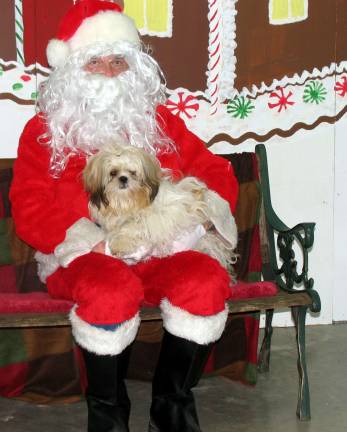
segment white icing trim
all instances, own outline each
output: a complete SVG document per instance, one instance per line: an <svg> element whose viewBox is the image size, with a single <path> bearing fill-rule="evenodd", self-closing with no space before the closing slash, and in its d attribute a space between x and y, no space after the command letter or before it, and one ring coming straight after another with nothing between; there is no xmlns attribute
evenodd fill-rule
<svg viewBox="0 0 347 432"><path fill-rule="evenodd" d="M207 344L214 342L220 338L224 330L226 321L228 316L228 308L226 304L224 311L223 311L214 315L208 316L193 315L186 311L171 304L168 299L164 298L160 304L161 312L163 320L163 326L170 334L201 344Z"/></svg>
<svg viewBox="0 0 347 432"><path fill-rule="evenodd" d="M281 104L270 108L269 103L274 105L280 102L279 98L274 96L282 93L277 89L270 93L265 91L250 102L256 107L243 119L239 114L236 118L229 112L225 104L218 112L211 123L209 104L206 100L199 100L199 110L196 117L186 120L187 127L207 143L218 138L218 142L209 147L211 152L223 154L235 152L235 142L228 144L229 139L249 144L254 146L254 139L258 142L262 142L266 139L277 141L279 136L287 135L311 133L314 124L323 124L323 128L327 121L331 123L337 120L346 109L347 105L347 95L344 87L347 77L347 73L343 72L339 74L334 73L322 79L309 79L301 85L289 85L284 88L284 96L288 97L291 92L288 102L294 102L294 105L288 105L279 111ZM313 96L309 99L309 92L313 81L318 87L323 99L317 104ZM307 133L304 129L310 129Z"/></svg>
<svg viewBox="0 0 347 432"><path fill-rule="evenodd" d="M74 306L71 311L69 316L71 323L73 336L78 344L89 351L101 355L115 355L119 354L128 346L133 342L136 337L140 322L139 314L137 314L131 319L122 323L120 327L112 331L93 326L80 318L76 313L77 306Z"/></svg>
<svg viewBox="0 0 347 432"><path fill-rule="evenodd" d="M211 114L215 114L221 101L227 97L231 97L229 93L233 91L236 75L235 73L237 60L235 55L236 41L236 23L235 16L237 15L236 4L238 0L209 0L209 11L208 16L210 32L209 37L209 45L208 49L210 56L207 74L208 77L206 94L211 102Z"/></svg>
<svg viewBox="0 0 347 432"><path fill-rule="evenodd" d="M245 96L256 97L260 94L272 92L274 90L278 87L283 87L289 85L303 85L306 80L311 79L323 79L334 73L337 75L347 72L347 61L343 61L339 63L331 63L330 66L326 66L321 69L314 68L311 72L305 70L300 75L297 73L290 77L285 76L279 80L275 79L270 85L266 85L264 82L259 86L254 85L250 88L244 87L240 92L235 89L231 89L233 93L222 96L226 99L230 99L236 96ZM190 90L182 87L175 89L167 89L168 95L176 94L179 92L183 92L187 94L190 94L196 97L204 97L208 98L208 93L200 91L191 92Z"/></svg>
<svg viewBox="0 0 347 432"><path fill-rule="evenodd" d="M195 91L193 92L186 88L182 87L177 87L179 88L173 89L166 88L166 93L169 95L176 95L180 92L184 92L182 93L187 94L194 96L195 97L205 97L206 99L206 91L199 91L201 90Z"/></svg>
<svg viewBox="0 0 347 432"><path fill-rule="evenodd" d="M22 64L16 61L6 61L0 58L0 65L7 67L10 66L14 66L19 69L25 72L30 72L36 69L40 72L45 73L50 73L51 69L43 66L38 63L27 66L25 66Z"/></svg>
<svg viewBox="0 0 347 432"><path fill-rule="evenodd" d="M336 75L347 71L347 61L343 61L338 64L336 63L331 63L330 66L325 66L320 70L315 68L310 72L306 70L301 73L301 76L297 73L290 77L285 76L279 80L275 79L268 87L263 81L260 86L253 85L251 89L244 87L240 92L236 92L237 95L256 97L258 93L265 93L270 92L274 90L278 87L283 87L289 85L302 85L306 80L311 79L316 79L318 78L323 79L329 75L335 73Z"/></svg>
<svg viewBox="0 0 347 432"><path fill-rule="evenodd" d="M282 19L273 19L272 16L272 9L274 0L269 0L269 6L268 10L269 18L269 23L273 25L280 25L289 24L306 20L308 17L308 0L304 0L304 15L300 17L292 17L291 14L291 10L292 0L288 0L289 11L289 15L288 18Z"/></svg>
<svg viewBox="0 0 347 432"><path fill-rule="evenodd" d="M234 91L234 87L236 76L237 57L235 55L235 51L237 46L236 37L236 17L237 13L236 4L238 0L222 0L223 8L222 18L223 22L222 33L222 43L223 47L222 56L223 67L221 72L219 97L220 102L229 97L229 98L233 97Z"/></svg>
<svg viewBox="0 0 347 432"><path fill-rule="evenodd" d="M270 85L266 85L263 81L259 86L254 85L250 88L244 87L240 92L231 87L230 86L231 92L223 95L221 102L225 99L230 99L236 96L249 96L255 98L260 94L272 92L274 90L278 87L283 87L289 85L302 85L306 80L319 78L323 79L328 75L335 73L337 75L347 72L347 61L343 61L339 63L333 63L320 69L315 68L311 71L304 70L301 74L297 73L290 77L285 76L278 80L275 79ZM28 73L36 69L41 73L50 74L51 69L45 67L38 63L27 66L27 67L15 61L6 61L0 58L0 65L5 67L14 66L21 71ZM193 95L195 97L201 97L208 98L207 90L203 91L197 91L191 92L188 88L180 87L176 89L166 89L167 93L170 95L182 92ZM5 74L8 71L4 71Z"/></svg>

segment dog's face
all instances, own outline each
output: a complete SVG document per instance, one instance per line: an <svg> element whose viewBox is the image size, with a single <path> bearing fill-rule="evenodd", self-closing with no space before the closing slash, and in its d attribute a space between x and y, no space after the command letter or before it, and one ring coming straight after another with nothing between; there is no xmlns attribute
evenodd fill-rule
<svg viewBox="0 0 347 432"><path fill-rule="evenodd" d="M122 147L110 146L90 158L83 173L83 177L86 190L90 195L90 205L94 218L96 213L104 215L108 212L112 212L114 216L127 214L148 206L153 200L157 193L161 179L161 171L159 163L156 158L150 155L143 150L128 146Z"/></svg>

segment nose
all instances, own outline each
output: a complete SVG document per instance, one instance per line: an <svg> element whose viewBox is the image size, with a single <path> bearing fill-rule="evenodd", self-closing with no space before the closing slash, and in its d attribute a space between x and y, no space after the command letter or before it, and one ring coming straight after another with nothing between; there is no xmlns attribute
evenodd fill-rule
<svg viewBox="0 0 347 432"><path fill-rule="evenodd" d="M123 187L127 186L128 181L128 177L127 177L123 175L124 176L120 176L119 178L119 182L122 188Z"/></svg>
<svg viewBox="0 0 347 432"><path fill-rule="evenodd" d="M119 74L117 74L112 67L112 65L110 62L104 61L101 68L100 73L101 74L107 77L112 78Z"/></svg>

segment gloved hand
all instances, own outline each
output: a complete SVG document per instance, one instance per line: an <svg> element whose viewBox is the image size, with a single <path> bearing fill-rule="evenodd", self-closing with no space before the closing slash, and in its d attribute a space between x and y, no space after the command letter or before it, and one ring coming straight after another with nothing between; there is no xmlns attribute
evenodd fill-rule
<svg viewBox="0 0 347 432"><path fill-rule="evenodd" d="M57 259L60 266L64 267L68 267L69 263L80 256L88 253L92 250L94 246L105 239L105 235L102 229L90 220L86 218L81 218L67 230L65 240L56 247L54 251L54 254Z"/></svg>

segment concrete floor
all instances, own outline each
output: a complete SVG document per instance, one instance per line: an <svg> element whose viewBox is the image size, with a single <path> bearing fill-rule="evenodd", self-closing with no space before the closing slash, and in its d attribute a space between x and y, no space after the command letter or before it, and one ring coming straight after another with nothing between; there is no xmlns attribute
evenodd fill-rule
<svg viewBox="0 0 347 432"><path fill-rule="evenodd" d="M271 359L271 370L269 374L260 375L257 386L252 388L220 378L211 378L203 379L195 391L201 423L204 432L264 432L347 432L347 324L324 326L307 327L307 351L308 371L310 382L312 421L308 422L301 422L296 419L297 386L296 354L294 329L275 329L273 339L273 347ZM19 401L0 399L0 432L86 432L86 410L83 402L60 406L37 406ZM133 405L131 420L131 432L147 432L150 387L148 383L129 381L128 386Z"/></svg>

